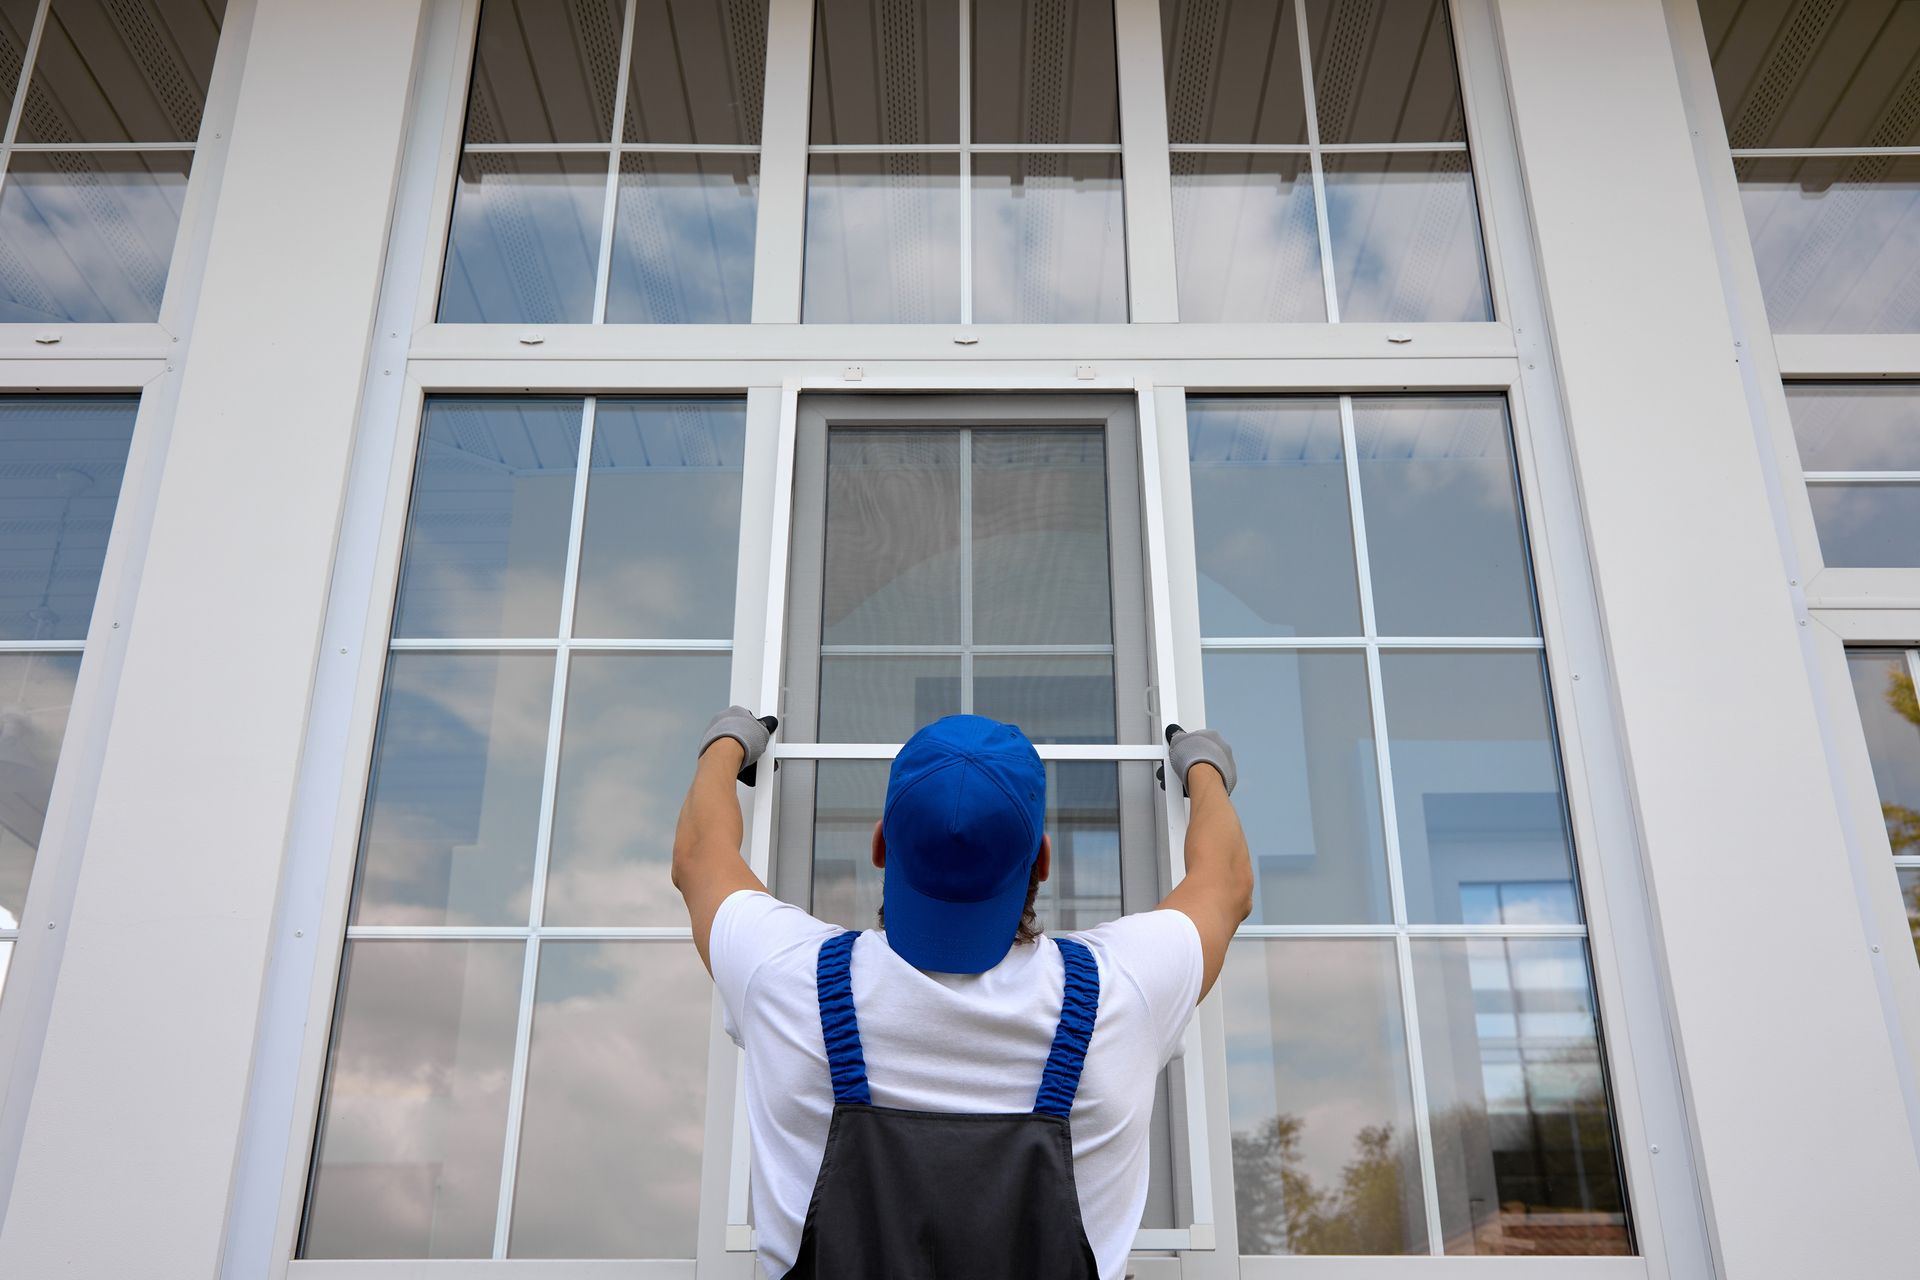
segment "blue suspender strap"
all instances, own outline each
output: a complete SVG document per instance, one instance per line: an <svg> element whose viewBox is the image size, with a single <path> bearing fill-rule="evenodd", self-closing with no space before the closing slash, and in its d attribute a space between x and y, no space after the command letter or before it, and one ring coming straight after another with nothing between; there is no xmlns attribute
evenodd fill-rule
<svg viewBox="0 0 1920 1280"><path fill-rule="evenodd" d="M836 1104L871 1104L850 979L851 953L860 933L846 930L822 942L818 955L816 981L821 1022Z"/></svg>
<svg viewBox="0 0 1920 1280"><path fill-rule="evenodd" d="M1064 963L1064 993L1060 1019L1033 1109L1037 1113L1069 1117L1098 1013L1099 983L1097 964L1089 949L1081 942L1065 937L1056 939Z"/></svg>

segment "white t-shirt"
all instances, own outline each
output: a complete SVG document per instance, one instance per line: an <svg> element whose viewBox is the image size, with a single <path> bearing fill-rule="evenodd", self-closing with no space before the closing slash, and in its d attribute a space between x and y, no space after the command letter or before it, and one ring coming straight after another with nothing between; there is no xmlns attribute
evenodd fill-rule
<svg viewBox="0 0 1920 1280"><path fill-rule="evenodd" d="M753 1204L760 1263L768 1277L779 1280L793 1264L824 1150L833 1100L815 989L819 943L840 930L762 892L742 890L726 898L715 917L710 944L711 969L725 1007L727 1032L745 1050L746 1096L751 1131ZM893 953L882 931L866 931L854 947L850 977L872 1099L877 1106L951 1113L1003 1113L1031 1111L1059 1017L1064 981L1059 949L1050 937L1012 949L994 969L974 976L917 970ZM1158 910L1128 916L1076 935L1095 956L1101 980L1097 1020L1070 1119L1075 1179L1083 1224L1104 1280L1119 1280L1147 1198L1149 1125L1158 1073L1178 1050L1198 996L1203 966L1200 938L1189 917L1178 911Z"/></svg>

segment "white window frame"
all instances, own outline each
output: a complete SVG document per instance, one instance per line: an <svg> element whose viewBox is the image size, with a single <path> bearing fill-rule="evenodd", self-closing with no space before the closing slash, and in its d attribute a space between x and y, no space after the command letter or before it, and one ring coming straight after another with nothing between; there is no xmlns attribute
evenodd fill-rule
<svg viewBox="0 0 1920 1280"><path fill-rule="evenodd" d="M180 373L191 338L256 0L228 0L197 142L160 147L24 147L19 150L191 150L193 157L159 314L154 323L0 324L0 394L113 393L139 395L133 434L85 642L35 647L80 649L82 659L16 944L0 996L0 1205L7 1203L49 1016L80 870L79 855L88 834L126 641L122 622L132 616L178 394ZM28 89L31 48L5 126L10 140ZM41 0L30 41L36 47L51 0Z"/></svg>
<svg viewBox="0 0 1920 1280"><path fill-rule="evenodd" d="M774 553L791 518L791 439L803 390L1130 391L1139 401L1143 468L1157 471L1158 498L1146 507L1159 679L1178 696L1161 714L1204 705L1184 401L1187 393L1487 392L1507 397L1580 876L1614 1115L1638 1255L1557 1259L1238 1257L1233 1213L1221 1000L1210 997L1194 1020L1210 1169L1213 1247L1190 1225L1185 1241L1151 1237L1145 1243L1190 1247L1134 1259L1137 1277L1471 1277L1523 1266L1529 1275L1661 1280L1708 1274L1712 1265L1611 687L1510 118L1492 0L1453 0L1452 21L1496 322L1468 324L1165 325L1176 313L1158 0L1116 0L1131 324L1098 326L800 325L812 0L771 0L753 324L730 326L492 326L432 324L459 149L478 0L431 0L398 196L290 842L222 1273L231 1280L340 1280L416 1274L422 1263L292 1260L312 1147L421 413L428 394L747 394L748 414L731 693L739 701L764 702L779 664L785 582ZM664 1261L482 1260L429 1263L435 1276L577 1280L647 1276L750 1276L752 1256L727 1249L744 1123L737 1106L739 1055L722 1032L717 999L710 1012L707 1131L696 1258ZM765 868L768 797L757 794L748 855Z"/></svg>
<svg viewBox="0 0 1920 1280"><path fill-rule="evenodd" d="M1663 0L1707 209L1720 250L1720 269L1736 344L1733 356L1746 395L1787 575L1783 590L1798 623L1832 784L1843 802L1839 816L1879 998L1885 1011L1911 1139L1920 1150L1920 978L1846 660L1847 647L1909 647L1920 639L1920 568L1828 567L1821 552L1808 487L1791 421L1787 387L1798 382L1920 381L1920 334L1773 334L1747 225L1697 0Z"/></svg>

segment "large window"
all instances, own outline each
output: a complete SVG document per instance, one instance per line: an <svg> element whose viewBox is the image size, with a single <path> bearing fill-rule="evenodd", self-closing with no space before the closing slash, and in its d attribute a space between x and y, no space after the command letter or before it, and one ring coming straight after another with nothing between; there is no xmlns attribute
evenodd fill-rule
<svg viewBox="0 0 1920 1280"><path fill-rule="evenodd" d="M720 4L691 0L487 0L482 5L462 153L438 311L441 322L614 323L745 322L750 316L767 25L766 1Z"/></svg>
<svg viewBox="0 0 1920 1280"><path fill-rule="evenodd" d="M1920 331L1920 158L1920 96L1920 7L1898 0L1844 0L1788 6L1701 0L1701 14L1770 322L1779 333L1883 333Z"/></svg>
<svg viewBox="0 0 1920 1280"><path fill-rule="evenodd" d="M1235 743L1242 776L1261 780L1236 795L1257 872L1254 911L1229 957L1223 981L1236 1205L1242 1253L1618 1254L1632 1249L1587 951L1584 921L1505 407L1498 397L1192 398L1188 417L1208 722Z"/></svg>
<svg viewBox="0 0 1920 1280"><path fill-rule="evenodd" d="M692 1257L698 1211L710 989L668 874L674 819L694 762L689 744L728 692L744 428L743 400L435 399L422 428L379 729L376 739L301 1249L302 1257Z"/></svg>
<svg viewBox="0 0 1920 1280"><path fill-rule="evenodd" d="M803 317L808 322L1088 323L1125 321L1128 315L1112 0L1065 0L1032 6L1012 0L931 0L912 6L872 0L818 0L816 15Z"/></svg>
<svg viewBox="0 0 1920 1280"><path fill-rule="evenodd" d="M1471 321L1493 319L1447 7L1438 0L1351 3L1317 0L1161 0L1180 314L1182 321Z"/></svg>
<svg viewBox="0 0 1920 1280"><path fill-rule="evenodd" d="M129 450L138 400L135 396L39 397L0 397L0 982L4 977L16 940L38 848Z"/></svg>
<svg viewBox="0 0 1920 1280"><path fill-rule="evenodd" d="M1920 955L1920 702L1916 698L1915 676L1920 670L1920 650L1858 649L1848 652L1848 665L1866 739L1902 899L1911 928L1916 952Z"/></svg>
<svg viewBox="0 0 1920 1280"><path fill-rule="evenodd" d="M0 99L8 108L0 152L5 168L0 195L0 322L152 322L159 316L220 32L225 0L0 0Z"/></svg>

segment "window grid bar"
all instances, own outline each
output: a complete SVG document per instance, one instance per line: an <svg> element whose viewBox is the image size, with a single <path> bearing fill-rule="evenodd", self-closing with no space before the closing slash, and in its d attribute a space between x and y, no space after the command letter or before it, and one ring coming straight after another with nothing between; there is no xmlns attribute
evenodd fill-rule
<svg viewBox="0 0 1920 1280"><path fill-rule="evenodd" d="M1373 646L1385 649L1442 650L1485 649L1542 650L1545 642L1539 637L1432 637L1328 636L1260 637L1204 637L1200 642L1203 651L1264 650L1309 650L1355 648Z"/></svg>
<svg viewBox="0 0 1920 1280"><path fill-rule="evenodd" d="M972 430L962 429L959 433L959 474L961 610L961 711L966 715L974 712L974 594L973 531Z"/></svg>
<svg viewBox="0 0 1920 1280"><path fill-rule="evenodd" d="M1886 146L1882 147L1815 147L1793 148L1733 148L1730 152L1733 159L1887 157L1920 156L1920 146Z"/></svg>
<svg viewBox="0 0 1920 1280"><path fill-rule="evenodd" d="M959 109L958 118L959 220L960 324L973 324L973 226L971 154L971 32L972 0L964 0L956 6L958 17ZM970 437L963 433L961 471L963 524L962 569L965 588L962 599L963 639L970 644L971 567L968 534L970 530ZM962 710L971 713L972 701L971 658L962 658Z"/></svg>
<svg viewBox="0 0 1920 1280"><path fill-rule="evenodd" d="M961 154L966 152L1000 154L1043 154L1064 153L1121 155L1122 148L1119 144L1091 143L990 143L964 141L956 143L809 143L807 154ZM1231 147L1226 150L1244 150L1248 148ZM1436 148L1418 147L1415 150L1430 150ZM714 148L688 148L705 150Z"/></svg>
<svg viewBox="0 0 1920 1280"><path fill-rule="evenodd" d="M1809 484L1834 483L1905 483L1920 482L1920 470L1873 470L1869 471L1808 471L1803 473L1804 478Z"/></svg>
<svg viewBox="0 0 1920 1280"><path fill-rule="evenodd" d="M1404 935L1413 938L1469 939L1552 938L1586 939L1589 931L1583 923L1552 924L1512 924L1482 925L1459 923L1407 924L1320 924L1243 924L1236 930L1235 937L1262 938L1384 938Z"/></svg>
<svg viewBox="0 0 1920 1280"><path fill-rule="evenodd" d="M79 652L83 650L85 643L84 639L61 640L49 639L30 639L28 640L0 640L0 652Z"/></svg>
<svg viewBox="0 0 1920 1280"><path fill-rule="evenodd" d="M634 40L635 16L638 0L627 0L623 7L623 32L618 64L615 100L613 110L613 133L608 154L608 177L604 195L594 298L590 321L595 324L604 323L610 285L612 246L622 152L619 143L624 136L624 124L627 107L631 57Z"/></svg>
<svg viewBox="0 0 1920 1280"><path fill-rule="evenodd" d="M765 757L777 761L891 760L904 745L897 742L787 743L775 741L766 751ZM1148 761L1164 763L1168 757L1165 747L1147 744L1034 743L1035 749L1041 760L1094 761Z"/></svg>
<svg viewBox="0 0 1920 1280"><path fill-rule="evenodd" d="M4 130L0 135L0 193L4 192L6 180L11 170L11 159L40 44L50 8L51 0L39 0L25 49L15 93L9 108Z"/></svg>
<svg viewBox="0 0 1920 1280"><path fill-rule="evenodd" d="M508 1099L508 1110L492 1257L506 1258L530 1048L532 1014L537 987L540 935L556 797L561 735L563 729L570 658L568 649L556 653L529 900L528 934ZM561 638L571 635L598 398L589 396L583 404L558 627Z"/></svg>
<svg viewBox="0 0 1920 1280"><path fill-rule="evenodd" d="M578 651L624 651L681 653L729 652L732 642L724 639L651 639L515 637L507 638L416 638L395 638L389 641L390 650L399 652L508 651L530 650L535 651L573 650ZM6 643L0 642L0 652Z"/></svg>
<svg viewBox="0 0 1920 1280"><path fill-rule="evenodd" d="M173 140L162 142L47 143L10 143L8 150L17 153L120 152L192 152L196 147L198 142Z"/></svg>
<svg viewBox="0 0 1920 1280"><path fill-rule="evenodd" d="M1320 256L1324 301L1328 323L1340 323L1336 284L1333 269L1330 228L1319 136L1308 25L1301 0L1294 0L1292 7L1296 21L1303 88L1305 117L1310 153L1310 164Z"/></svg>
<svg viewBox="0 0 1920 1280"><path fill-rule="evenodd" d="M1417 1147L1423 1178L1423 1202L1430 1255L1439 1256L1444 1250L1430 1107L1427 1093L1415 991L1407 907L1381 665L1374 592L1352 395L1341 395L1339 401L1350 516L1361 606L1371 723L1373 729L1383 843L1386 852L1395 950ZM1295 0L1305 61L1306 25L1301 4ZM1328 279L1331 305L1331 272L1329 263Z"/></svg>
<svg viewBox="0 0 1920 1280"><path fill-rule="evenodd" d="M730 154L755 155L763 149L757 144L652 143L648 142L611 144L590 142L589 143L463 143L463 154L594 154L613 149L622 153ZM57 147L45 149L70 149Z"/></svg>
<svg viewBox="0 0 1920 1280"><path fill-rule="evenodd" d="M438 941L445 940L528 940L538 934L542 939L652 941L670 942L691 940L692 932L688 926L566 926L544 925L537 929L522 925L350 925L345 936L351 940Z"/></svg>
<svg viewBox="0 0 1920 1280"><path fill-rule="evenodd" d="M1271 143L1179 143L1170 143L1169 151L1177 153L1244 154L1342 154L1447 153L1468 151L1466 142L1413 142L1335 143L1313 142L1301 144ZM1311 133L1317 134L1317 120L1309 126Z"/></svg>
<svg viewBox="0 0 1920 1280"><path fill-rule="evenodd" d="M1112 644L1038 644L1028 645L1006 644L903 644L822 644L819 649L822 656L956 656L968 651L978 656L1110 656L1115 652Z"/></svg>

